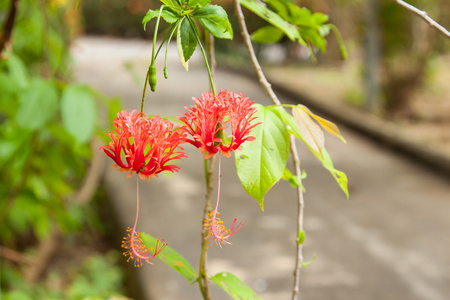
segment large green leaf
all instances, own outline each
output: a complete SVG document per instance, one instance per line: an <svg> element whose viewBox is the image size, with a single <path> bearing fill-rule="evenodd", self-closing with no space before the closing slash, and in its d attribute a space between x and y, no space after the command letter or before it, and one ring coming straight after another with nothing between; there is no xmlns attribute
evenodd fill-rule
<svg viewBox="0 0 450 300"><path fill-rule="evenodd" d="M195 10L193 16L198 19L204 28L213 34L216 38L233 39L233 33L231 25L228 19L228 16L226 12L221 6L215 5L209 5Z"/></svg>
<svg viewBox="0 0 450 300"><path fill-rule="evenodd" d="M97 111L94 99L92 94L86 87L74 85L70 85L65 88L62 96L61 111L63 124L66 131L72 135L78 144L83 144L90 140L95 128L97 119Z"/></svg>
<svg viewBox="0 0 450 300"><path fill-rule="evenodd" d="M290 40L294 41L306 46L306 42L302 38L299 33L296 27L292 25L287 22L279 15L273 11L266 7L262 5L259 1L253 0L240 0L240 3L245 7L257 15L261 18L284 32L288 36Z"/></svg>
<svg viewBox="0 0 450 300"><path fill-rule="evenodd" d="M34 78L26 88L19 96L20 105L16 117L16 122L20 127L33 130L40 129L55 115L58 107L58 94L55 86L53 82L38 78Z"/></svg>
<svg viewBox="0 0 450 300"><path fill-rule="evenodd" d="M289 136L285 125L276 107L264 107L261 105L257 105L258 111L255 115L258 121L263 123L253 129L252 133L257 139L253 141L244 143L242 151L236 153L235 157L237 172L244 189L254 198L258 201L262 209L264 209L263 204L264 196L276 182L278 182L283 175L287 162L289 154Z"/></svg>
<svg viewBox="0 0 450 300"><path fill-rule="evenodd" d="M188 261L180 254L172 248L170 246L166 246L156 257L174 269L183 276L191 283L197 279L196 271ZM156 242L157 244L157 239L145 233L141 233L140 235L145 245L149 248L155 248Z"/></svg>
<svg viewBox="0 0 450 300"><path fill-rule="evenodd" d="M223 272L215 275L210 279L225 290L233 299L240 300L257 300L263 298L258 297L256 293L249 287L242 282L239 278L232 274L227 272Z"/></svg>

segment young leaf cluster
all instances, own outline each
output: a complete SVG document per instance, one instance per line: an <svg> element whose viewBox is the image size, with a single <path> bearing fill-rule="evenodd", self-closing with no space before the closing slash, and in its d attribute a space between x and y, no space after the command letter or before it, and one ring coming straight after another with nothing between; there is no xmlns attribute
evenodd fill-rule
<svg viewBox="0 0 450 300"><path fill-rule="evenodd" d="M149 21L159 16L163 18L167 23L172 24L166 37L168 44L175 33L176 37L177 48L180 60L185 69L188 70L188 62L195 50L198 44L202 45L199 38L200 33L196 22L200 23L204 30L210 33L217 38L226 39L233 39L233 31L226 12L221 6L210 4L211 0L160 0L163 4L159 10L149 10L143 20L144 30Z"/></svg>
<svg viewBox="0 0 450 300"><path fill-rule="evenodd" d="M323 52L326 52L326 42L325 37L333 30L338 40L343 60L348 56L340 34L336 27L332 24L325 24L328 20L328 16L319 12L313 13L308 8L300 8L291 1L281 0L268 0L264 1L266 5L264 7L259 1L253 0L240 0L241 4L270 24L259 29L254 32L251 37L254 42L265 43L274 43L279 42L285 35L292 41L300 43L301 45L309 47L313 56L313 46L319 49Z"/></svg>

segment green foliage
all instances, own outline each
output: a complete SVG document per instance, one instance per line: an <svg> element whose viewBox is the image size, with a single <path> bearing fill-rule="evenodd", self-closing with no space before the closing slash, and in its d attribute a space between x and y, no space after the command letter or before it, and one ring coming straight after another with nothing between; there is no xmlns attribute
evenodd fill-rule
<svg viewBox="0 0 450 300"><path fill-rule="evenodd" d="M257 200L260 205L262 210L264 209L263 203L265 194L269 191L272 186L280 180L284 173L289 155L289 141L288 132L279 113L279 109L275 107L264 107L258 104L258 112L254 115L258 117L258 121L263 123L253 129L252 134L255 136L256 140L242 144L243 150L235 154L237 173L244 188L251 196Z"/></svg>
<svg viewBox="0 0 450 300"><path fill-rule="evenodd" d="M263 27L253 33L251 37L253 41L263 43L274 43L280 41L285 34L291 41L300 43L301 45L311 47L311 44L326 53L326 42L325 37L329 34L330 30L334 32L337 38L343 59L347 58L347 52L339 32L335 26L331 24L325 24L328 20L328 16L321 13L312 13L308 8L300 8L291 1L279 0L268 0L264 2L268 5L264 7L259 1L253 0L241 0L241 4L254 13L272 25ZM313 50L310 54L314 55Z"/></svg>
<svg viewBox="0 0 450 300"><path fill-rule="evenodd" d="M207 0L177 1L179 0L160 0L163 4L161 7L161 17L168 23L173 24L166 36L166 39L176 33L177 48L180 60L185 69L188 70L188 62L195 50L198 43L201 43L198 36L198 29L194 20L198 20L205 30L209 32L217 38L226 39L233 39L233 31L226 12L221 6L208 4L211 2ZM150 9L147 13L142 22L145 29L148 22L159 16L159 10L154 10ZM170 37L167 41L170 42Z"/></svg>
<svg viewBox="0 0 450 300"><path fill-rule="evenodd" d="M242 282L239 278L232 274L227 272L222 272L215 275L211 278L212 281L224 289L233 299L240 300L244 299L249 300L257 300L263 298L258 297L254 291L249 287Z"/></svg>
<svg viewBox="0 0 450 300"><path fill-rule="evenodd" d="M55 270L51 270L48 276L41 285L30 285L26 283L23 277L18 270L6 263L2 269L2 275L4 282L8 282L12 284L6 288L2 289L2 299L13 300L41 299L64 300L93 299L91 300L111 299L124 300L129 299L120 295L123 284L123 276L119 266L117 264L120 257L117 252L112 251L102 255L93 255L89 257L83 262L70 271L66 269L64 275ZM70 282L64 282L67 273L73 273Z"/></svg>
<svg viewBox="0 0 450 300"><path fill-rule="evenodd" d="M184 277L191 283L195 281L197 277L195 269L192 266L184 257L172 248L170 246L166 246L162 252L157 255L157 259L158 258L179 273ZM146 246L150 249L155 249L155 245L157 244L157 239L145 233L141 233L140 236Z"/></svg>

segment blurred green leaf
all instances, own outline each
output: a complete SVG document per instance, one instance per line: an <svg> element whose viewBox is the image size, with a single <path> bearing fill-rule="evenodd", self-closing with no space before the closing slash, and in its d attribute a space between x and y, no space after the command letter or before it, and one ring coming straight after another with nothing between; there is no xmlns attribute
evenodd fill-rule
<svg viewBox="0 0 450 300"><path fill-rule="evenodd" d="M194 10L193 16L199 20L203 27L211 33L218 38L229 39L233 39L233 31L226 12L221 6L215 5L210 5Z"/></svg>
<svg viewBox="0 0 450 300"><path fill-rule="evenodd" d="M278 42L283 38L284 34L282 31L277 28L273 26L264 26L255 31L251 34L251 37L252 41L260 43L274 43Z"/></svg>
<svg viewBox="0 0 450 300"><path fill-rule="evenodd" d="M268 8L264 6L259 2L255 0L240 0L240 3L245 7L260 17L264 20L268 22L282 31L288 36L291 41L298 42L301 44L306 46L306 42L302 38L299 33L296 27L290 24L276 13Z"/></svg>
<svg viewBox="0 0 450 300"><path fill-rule="evenodd" d="M172 248L170 246L166 246L161 253L159 253L156 257L171 267L187 279L191 283L195 281L197 277L195 269L192 266L184 257ZM157 242L157 239L145 233L141 233L140 235L145 245L149 248L154 248Z"/></svg>
<svg viewBox="0 0 450 300"><path fill-rule="evenodd" d="M73 85L68 85L64 90L62 97L61 108L62 120L64 127L75 139L78 144L83 144L90 140L96 126L97 120L97 111L93 96L91 92L83 86Z"/></svg>
<svg viewBox="0 0 450 300"><path fill-rule="evenodd" d="M232 274L227 272L222 272L212 276L211 280L218 285L234 299L239 300L258 300L258 299L262 300L262 298L258 297L256 293L242 281L239 278Z"/></svg>
<svg viewBox="0 0 450 300"><path fill-rule="evenodd" d="M9 58L7 59L8 67L11 79L21 88L25 88L29 82L29 77L27 69L25 65L19 57L15 55L10 54Z"/></svg>
<svg viewBox="0 0 450 300"><path fill-rule="evenodd" d="M242 144L243 150L235 154L235 159L238 176L244 188L251 196L257 200L260 205L262 210L264 209L263 202L265 194L269 191L272 186L281 179L285 169L289 154L289 137L284 123L275 107L264 107L261 105L256 105L258 110L254 117L257 117L256 122L263 122L252 130L252 134L256 140Z"/></svg>
<svg viewBox="0 0 450 300"><path fill-rule="evenodd" d="M23 128L28 129L35 130L43 128L48 121L55 115L58 107L58 94L55 86L52 81L45 80L38 78L33 78L30 83L26 88L19 96L20 105L16 117L17 124Z"/></svg>

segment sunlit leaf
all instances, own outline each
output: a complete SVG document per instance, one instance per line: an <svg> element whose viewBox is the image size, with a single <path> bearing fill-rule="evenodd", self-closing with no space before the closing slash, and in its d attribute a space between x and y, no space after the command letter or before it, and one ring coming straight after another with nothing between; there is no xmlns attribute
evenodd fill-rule
<svg viewBox="0 0 450 300"><path fill-rule="evenodd" d="M236 276L230 273L226 272L215 274L211 279L214 283L218 285L234 299L239 300L257 300L263 298L258 297L256 293Z"/></svg>
<svg viewBox="0 0 450 300"><path fill-rule="evenodd" d="M315 151L321 154L324 147L324 135L322 130L317 123L313 121L309 115L302 108L298 106L294 106L292 109L293 116L298 127L301 133L305 143Z"/></svg>
<svg viewBox="0 0 450 300"><path fill-rule="evenodd" d="M244 188L251 196L257 200L263 210L264 209L263 202L265 195L275 183L279 181L283 175L289 154L289 137L284 123L281 117L278 113L278 109L274 107L264 107L260 105L256 105L259 111L254 115L258 117L256 121L263 122L252 130L252 135L255 136L256 140L242 144L243 150L235 154L236 167L239 178Z"/></svg>
<svg viewBox="0 0 450 300"><path fill-rule="evenodd" d="M192 266L184 257L172 248L170 246L166 246L156 257L171 267L183 276L191 283L196 280L197 277L195 269ZM140 235L145 245L149 248L154 248L157 242L157 239L145 233L141 233Z"/></svg>
<svg viewBox="0 0 450 300"><path fill-rule="evenodd" d="M297 106L304 110L307 114L314 118L325 130L339 138L345 143L346 143L346 141L342 135L338 127L334 123L323 118L311 112L306 106L302 105Z"/></svg>
<svg viewBox="0 0 450 300"><path fill-rule="evenodd" d="M347 177L345 173L334 168L331 158L325 148L325 146L322 150L322 154L313 149L306 141L293 116L292 116L284 110L280 110L280 114L282 115L283 119L289 127L289 132L299 139L305 143L305 144L311 151L319 160L326 169L331 173L333 177L336 181L347 197L349 197L348 188L348 181Z"/></svg>

